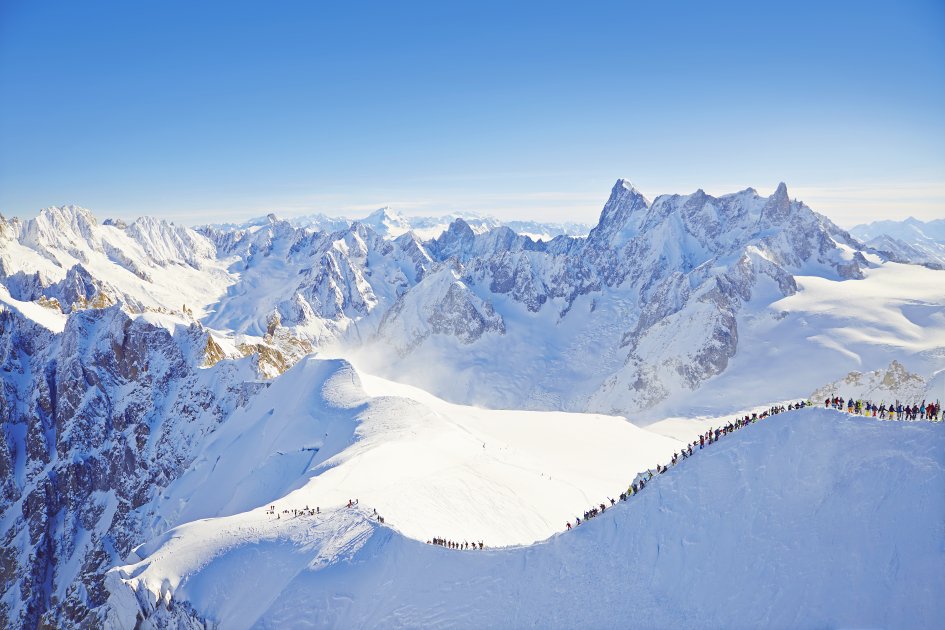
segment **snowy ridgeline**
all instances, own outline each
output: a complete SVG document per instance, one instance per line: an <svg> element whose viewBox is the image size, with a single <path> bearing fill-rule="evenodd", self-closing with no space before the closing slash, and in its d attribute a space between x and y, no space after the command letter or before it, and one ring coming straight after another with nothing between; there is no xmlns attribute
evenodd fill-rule
<svg viewBox="0 0 945 630"><path fill-rule="evenodd" d="M460 552L419 542L372 520L370 510L333 509L317 517L272 518L261 510L195 522L168 532L139 549L131 564L111 570L106 581L110 592L107 628L143 628L183 627L270 628L512 628L637 627L660 628L749 627L937 627L945 611L945 551L942 515L945 511L945 432L942 424L883 422L820 408L808 408L763 419L729 435L655 478L642 492L575 529L529 547Z"/></svg>

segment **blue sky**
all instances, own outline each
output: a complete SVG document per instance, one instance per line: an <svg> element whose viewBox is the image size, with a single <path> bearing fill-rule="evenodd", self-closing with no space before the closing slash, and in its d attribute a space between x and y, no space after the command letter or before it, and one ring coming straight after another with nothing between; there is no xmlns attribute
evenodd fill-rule
<svg viewBox="0 0 945 630"><path fill-rule="evenodd" d="M80 204L103 218L151 214L187 224L247 218L272 211L285 216L321 212L358 217L388 203L406 214L436 215L454 211L480 211L506 218L595 221L616 178L627 177L646 193L732 192L751 186L767 195L783 180L791 193L845 225L881 218L942 218L945 212L945 2L690 3L686 2L494 3L62 2L0 0L0 213L27 219L48 205Z"/></svg>

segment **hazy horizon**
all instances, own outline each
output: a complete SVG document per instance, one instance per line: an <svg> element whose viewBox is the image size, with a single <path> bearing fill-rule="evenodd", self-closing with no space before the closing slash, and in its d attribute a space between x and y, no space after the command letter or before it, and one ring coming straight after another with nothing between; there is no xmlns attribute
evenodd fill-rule
<svg viewBox="0 0 945 630"><path fill-rule="evenodd" d="M496 210L462 204L451 206L447 204L423 206L418 207L394 202L376 205L365 204L343 208L326 206L292 207L260 206L254 209L222 210L203 213L196 219L194 213L186 213L179 215L156 212L146 212L138 214L105 213L81 203L68 203L51 204L43 207L73 205L88 209L99 219L120 219L129 222L146 215L155 216L174 223L191 227L209 224L238 224L272 214L281 219L291 219L317 215L356 220L362 219L387 206L393 211L409 217L437 218L455 213L468 213L492 216L501 221L533 221L541 223L563 223L570 222L596 225L603 207L610 193L609 187L601 196L598 206L570 215L559 213L553 218L540 213L518 212L521 208L500 209ZM938 216L917 216L905 213L876 214L858 221L853 214L841 213L839 218L820 208L788 185L789 196L803 201L815 211L825 215L842 228L849 229L857 225L887 220L902 221L911 217L926 222L945 218L945 212ZM764 198L774 192L775 186L767 189L754 186L745 186L737 189L703 189L706 193L716 197L737 192L752 187ZM651 202L661 195L687 195L696 191L653 193L640 189ZM23 221L36 217L43 208L39 208L30 213L7 215L3 213L8 219L15 217ZM536 198L548 197L548 193L535 193Z"/></svg>

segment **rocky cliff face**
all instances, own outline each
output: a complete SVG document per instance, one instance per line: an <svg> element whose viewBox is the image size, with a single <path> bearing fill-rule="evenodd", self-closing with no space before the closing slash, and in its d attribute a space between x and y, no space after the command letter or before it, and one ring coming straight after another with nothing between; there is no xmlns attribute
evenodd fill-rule
<svg viewBox="0 0 945 630"><path fill-rule="evenodd" d="M105 602L104 570L163 525L151 517L148 506L187 466L191 451L255 390L249 360L221 362L208 371L197 368L209 336L198 324L182 325L173 332L131 317L118 306L73 312L58 335L6 309L0 315L3 385L0 407L4 440L0 444L0 511L3 515L0 627L99 627L94 610Z"/></svg>

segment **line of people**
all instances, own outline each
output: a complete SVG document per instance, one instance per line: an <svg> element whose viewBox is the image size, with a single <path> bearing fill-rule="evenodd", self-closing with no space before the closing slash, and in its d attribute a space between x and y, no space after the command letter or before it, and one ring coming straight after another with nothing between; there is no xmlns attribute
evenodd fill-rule
<svg viewBox="0 0 945 630"><path fill-rule="evenodd" d="M880 406L868 401L845 401L842 397L827 398L824 405L842 410L845 402L850 413L855 413L883 419L913 420L924 419L934 422L945 420L945 416L940 418L942 413L939 401L927 404L924 400L921 405L903 406L897 400L895 405L890 404L888 408L881 402ZM806 400L772 407L760 414L755 413L734 420L719 428L714 427L677 453L673 454L671 461L672 466L693 455L697 442L699 450L719 440L724 436L759 420L785 412L812 406L812 401ZM619 495L620 500L624 501L642 491L654 475L650 470L643 474L638 475L639 480L631 484L627 491ZM607 506L603 503L596 507L584 512L585 521L604 512ZM664 474L670 466L661 466L657 464L657 474ZM581 518L575 517L576 526L581 525ZM569 520L566 524L567 531L573 529ZM612 499L608 498L612 506L616 503Z"/></svg>
<svg viewBox="0 0 945 630"><path fill-rule="evenodd" d="M924 399L921 404L903 405L898 400L893 404L886 405L884 400L878 405L872 401L854 400L852 397L846 401L840 396L825 399L825 409L830 407L840 410L846 408L848 413L873 417L877 417L882 420L910 421L927 420L931 422L939 422L943 420L941 406L939 401L926 403Z"/></svg>
<svg viewBox="0 0 945 630"><path fill-rule="evenodd" d="M474 541L471 543L467 541L463 541L462 543L440 538L433 538L432 541L428 539L427 544L434 544L452 549L465 550L484 550L484 543L481 541L477 543Z"/></svg>
<svg viewBox="0 0 945 630"><path fill-rule="evenodd" d="M307 506L303 509L286 509L277 513L274 505L272 505L264 512L268 515L276 515L277 519L281 519L281 515L286 513L287 516L316 516L321 514L319 506L312 510Z"/></svg>
<svg viewBox="0 0 945 630"><path fill-rule="evenodd" d="M755 413L734 420L718 428L712 427L707 433L699 435L698 439L688 444L679 452L674 453L669 465L656 465L657 474L663 474L668 471L670 466L674 466L683 460L693 456L698 444L698 451L718 441L723 437L735 431L764 418L784 412L811 406L810 400L773 407L760 414ZM631 483L626 492L622 492L619 496L620 501L625 501L642 491L654 476L650 469L645 472L637 475L638 479ZM606 503L602 503L584 512L584 522L604 513L607 507ZM581 517L575 517L575 527L581 525L582 521ZM573 528L569 520L565 525L568 532ZM611 506L615 505L615 500L609 497L607 499Z"/></svg>

